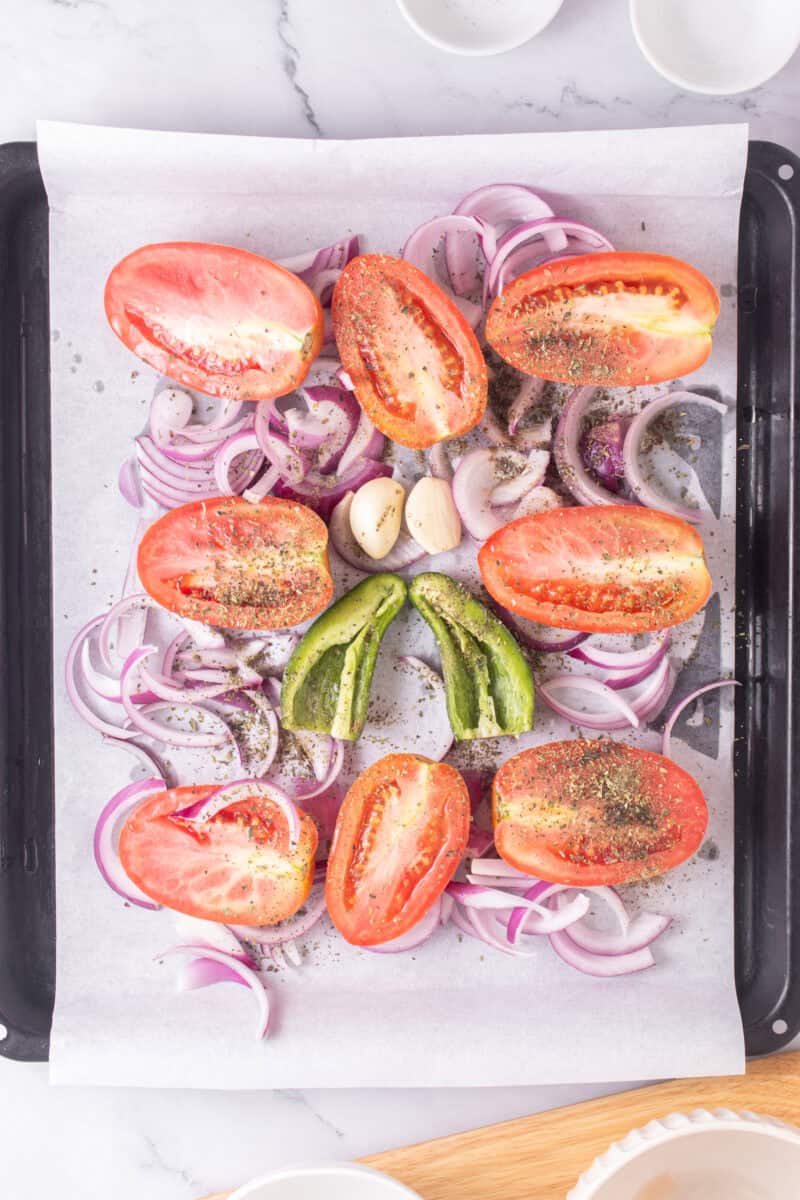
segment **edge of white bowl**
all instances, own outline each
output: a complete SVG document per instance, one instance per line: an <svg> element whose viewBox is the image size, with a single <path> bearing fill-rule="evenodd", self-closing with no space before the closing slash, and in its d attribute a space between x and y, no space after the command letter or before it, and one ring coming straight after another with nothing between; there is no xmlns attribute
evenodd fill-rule
<svg viewBox="0 0 800 1200"><path fill-rule="evenodd" d="M284 1180L308 1178L321 1175L336 1175L343 1177L355 1175L371 1176L386 1186L387 1192L391 1189L399 1200L420 1200L418 1194L393 1177L366 1165L349 1162L323 1162L282 1167L246 1182L230 1194L229 1200L248 1200L259 1187Z"/></svg>
<svg viewBox="0 0 800 1200"><path fill-rule="evenodd" d="M800 1146L800 1128L768 1115L754 1113L748 1110L736 1111L725 1109L696 1109L689 1113L675 1113L633 1130L619 1141L615 1142L584 1171L567 1195L566 1200L594 1200L599 1188L611 1180L624 1165L643 1154L654 1145L706 1132L711 1128L751 1133L767 1134Z"/></svg>
<svg viewBox="0 0 800 1200"><path fill-rule="evenodd" d="M534 38L546 28L555 17L563 4L563 0L559 0L548 19L534 30L521 35L517 34L502 41L485 43L481 46L470 48L440 37L420 22L409 9L405 0L396 0L397 7L408 24L419 36L438 49L467 57L480 57L505 53L518 48Z"/></svg>
<svg viewBox="0 0 800 1200"><path fill-rule="evenodd" d="M644 58L661 76L676 86L696 94L715 95L737 95L743 92L752 90L766 83L787 65L800 46L800 35L793 43L789 41L789 48L785 58L766 74L760 73L731 88L708 84L702 84L686 77L665 64L652 49L644 37L639 22L639 12L642 4L652 3L652 0L629 0L629 14L632 28L637 45Z"/></svg>

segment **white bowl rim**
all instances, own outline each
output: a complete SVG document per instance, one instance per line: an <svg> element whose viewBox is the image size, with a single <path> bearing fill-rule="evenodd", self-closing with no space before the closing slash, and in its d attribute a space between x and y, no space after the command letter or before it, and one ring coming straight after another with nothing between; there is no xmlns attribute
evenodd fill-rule
<svg viewBox="0 0 800 1200"><path fill-rule="evenodd" d="M643 4L652 3L652 0L629 0L629 13L632 27L638 47L645 58L655 70L675 86L697 94L716 95L735 95L755 89L771 79L788 64L800 46L800 36L794 43L788 42L789 48L785 57L770 68L769 73L764 75L762 71L743 82L739 82L734 89L717 85L699 83L667 66L644 38L639 21L639 13Z"/></svg>
<svg viewBox="0 0 800 1200"><path fill-rule="evenodd" d="M744 1110L695 1109L689 1112L674 1112L636 1127L613 1142L586 1167L568 1194L567 1200L592 1200L600 1187L612 1180L618 1171L654 1148L671 1141L691 1138L718 1132L731 1132L777 1139L800 1147L800 1128L771 1115ZM624 1151L624 1160L614 1159L610 1153L618 1149ZM637 1135L638 1141L624 1144Z"/></svg>
<svg viewBox="0 0 800 1200"><path fill-rule="evenodd" d="M303 1163L285 1166L247 1181L231 1193L228 1200L246 1200L261 1186L286 1180L335 1175L342 1177L355 1175L370 1176L393 1189L399 1199L403 1197L407 1200L420 1200L417 1194L397 1179L365 1164L350 1162L327 1161L318 1163Z"/></svg>
<svg viewBox="0 0 800 1200"><path fill-rule="evenodd" d="M418 35L439 49L464 56L475 57L486 56L505 53L518 48L541 33L555 17L563 4L564 0L550 0L552 11L546 20L525 33L512 35L501 41L488 41L479 46L469 47L449 40L434 33L425 25L420 22L415 14L409 8L407 0L396 0L397 7L407 22Z"/></svg>

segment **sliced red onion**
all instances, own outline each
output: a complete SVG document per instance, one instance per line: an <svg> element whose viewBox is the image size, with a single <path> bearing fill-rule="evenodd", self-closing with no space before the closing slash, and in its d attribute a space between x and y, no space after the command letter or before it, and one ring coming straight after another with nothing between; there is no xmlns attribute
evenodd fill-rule
<svg viewBox="0 0 800 1200"><path fill-rule="evenodd" d="M669 629L657 632L647 646L638 649L622 650L610 650L594 645L589 638L580 647L571 651L571 656L586 663L610 671L630 671L642 667L654 668L665 655L670 645L671 633Z"/></svg>
<svg viewBox="0 0 800 1200"><path fill-rule="evenodd" d="M532 515L536 513L564 507L563 499L552 489L544 485L533 488L523 496L511 515L511 520L516 520L524 516Z"/></svg>
<svg viewBox="0 0 800 1200"><path fill-rule="evenodd" d="M120 493L127 503L136 509L142 509L143 501L136 465L136 461L133 457L124 461L120 468L118 478L118 486Z"/></svg>
<svg viewBox="0 0 800 1200"><path fill-rule="evenodd" d="M443 479L448 482L452 480L453 474L453 468L445 444L441 442L434 445L431 449L429 455L429 462L431 475L435 478Z"/></svg>
<svg viewBox="0 0 800 1200"><path fill-rule="evenodd" d="M582 892L575 896L563 910L553 910L546 902L566 889L566 885L550 884L541 880L523 894L520 899L513 898L514 908L508 920L506 935L510 945L516 945L521 934L530 934L540 936L560 931L586 915L590 906L589 896ZM521 904L520 900L528 901L526 905Z"/></svg>
<svg viewBox="0 0 800 1200"><path fill-rule="evenodd" d="M474 449L463 456L455 472L452 481L453 497L465 528L477 541L483 541L506 523L500 516L492 511L492 494L512 469L517 475L523 472L527 465L527 459L514 449Z"/></svg>
<svg viewBox="0 0 800 1200"><path fill-rule="evenodd" d="M546 380L533 376L525 376L522 380L517 394L509 407L508 416L508 433L513 438L517 433L519 425L529 411L541 401L546 384ZM543 424L543 432L548 442L550 437L551 423L549 416Z"/></svg>
<svg viewBox="0 0 800 1200"><path fill-rule="evenodd" d="M267 495L271 492L280 478L280 471L278 467L272 466L268 466L259 479L251 486L245 489L242 493L244 499L251 503L258 503Z"/></svg>
<svg viewBox="0 0 800 1200"><path fill-rule="evenodd" d="M132 652L128 657L122 669L120 681L120 691L122 705L132 725L137 730L172 746L191 748L217 748L225 744L230 737L227 727L223 733L210 734L174 729L151 719L149 714L162 709L163 702L138 708L132 699L135 682L140 666L150 657L159 652L155 646L147 645ZM193 704L186 704L186 708L200 708Z"/></svg>
<svg viewBox="0 0 800 1200"><path fill-rule="evenodd" d="M175 434L184 429L191 419L194 403L191 394L180 388L166 387L155 394L151 402L149 414L149 429L154 442L163 449L168 447Z"/></svg>
<svg viewBox="0 0 800 1200"><path fill-rule="evenodd" d="M122 740L117 736L102 734L102 742L104 746L125 750L133 756L145 770L150 771L153 777L158 777L168 780L168 774L163 765L152 751L131 740ZM165 786L170 786L168 782Z"/></svg>
<svg viewBox="0 0 800 1200"><path fill-rule="evenodd" d="M617 955L635 952L650 946L672 924L672 918L666 915L649 912L642 912L622 928L615 930L598 930L588 925L583 918L569 925L570 938L578 948L594 955ZM570 904L567 896L563 893L557 897L556 903L561 909ZM602 889L592 889L593 895Z"/></svg>
<svg viewBox="0 0 800 1200"><path fill-rule="evenodd" d="M466 882L480 886L523 892L529 889L531 882L531 877L527 876L523 878L510 877L495 875L476 875L468 871L465 876Z"/></svg>
<svg viewBox="0 0 800 1200"><path fill-rule="evenodd" d="M365 483L380 477L391 477L392 471L391 465L363 458L360 463L356 463L347 473L339 472L332 476L325 476L316 471L311 470L305 480L298 484L289 486L280 481L275 485L274 495L297 500L312 508L325 520L331 515L334 509L348 492L355 492Z"/></svg>
<svg viewBox="0 0 800 1200"><path fill-rule="evenodd" d="M235 804L253 797L265 799L275 805L282 813L287 825L290 850L295 849L299 842L301 829L301 822L298 810L286 792L274 784L264 780L242 779L216 789L203 800L175 814L186 819L199 823L205 823L225 809Z"/></svg>
<svg viewBox="0 0 800 1200"><path fill-rule="evenodd" d="M322 474L329 474L339 467L344 452L352 440L358 428L362 411L353 393L344 388L327 385L315 385L300 389L300 394L305 400L308 410L305 416L295 417L295 428L306 436L322 435L316 458L316 465ZM289 419L295 409L287 412L287 420L292 434L292 425Z"/></svg>
<svg viewBox="0 0 800 1200"><path fill-rule="evenodd" d="M544 916L547 911L526 895L522 897L510 896L503 891L485 886L452 881L447 886L446 891L459 903L465 907L486 910L496 910L509 909L520 905L525 909L532 909Z"/></svg>
<svg viewBox="0 0 800 1200"><path fill-rule="evenodd" d="M359 570L370 573L401 570L423 558L426 553L411 536L402 530L392 549L383 559L377 560L372 558L363 551L354 538L350 523L350 511L354 492L349 490L332 511L329 523L329 533L332 546L344 561Z"/></svg>
<svg viewBox="0 0 800 1200"><path fill-rule="evenodd" d="M540 486L543 482L550 459L550 452L545 449L534 449L528 453L526 465L516 476L496 484L489 496L490 506L497 507L517 503L531 490ZM508 451L499 453L508 456ZM497 455L497 451L490 451Z"/></svg>
<svg viewBox="0 0 800 1200"><path fill-rule="evenodd" d="M636 728L640 727L640 720L632 706L614 691L598 680L586 676L565 673L554 676L539 685L538 692L555 712L577 726L598 730L617 728L620 713L630 727ZM607 712L586 712L557 700L554 694L562 690L572 690L598 696L605 702Z"/></svg>
<svg viewBox="0 0 800 1200"><path fill-rule="evenodd" d="M343 790L330 785L325 786L321 782L309 792L303 793L298 786L292 793L299 808L312 818L317 826L320 842L330 841L333 836L338 815L344 796Z"/></svg>
<svg viewBox="0 0 800 1200"><path fill-rule="evenodd" d="M196 500L210 500L216 495L216 487L197 489L193 487L185 489L173 487L162 482L145 467L140 464L141 481L143 490L147 496L163 508L168 509L176 508Z"/></svg>
<svg viewBox="0 0 800 1200"><path fill-rule="evenodd" d="M641 444L644 433L655 418L668 408L678 405L693 404L709 408L723 416L729 411L729 407L720 401L695 393L684 391L674 391L649 402L631 421L623 447L623 455L626 481L640 502L645 506L669 513L690 522L699 523L708 517L702 510L679 505L672 502L650 485L643 476L640 463Z"/></svg>
<svg viewBox="0 0 800 1200"><path fill-rule="evenodd" d="M231 470L235 461L240 455L247 454L246 466L247 486L252 482L264 464L264 457L260 450L255 430L245 429L225 439L215 451L214 460L214 480L219 493L223 495L231 495L242 488L234 489L231 484Z"/></svg>
<svg viewBox="0 0 800 1200"><path fill-rule="evenodd" d="M410 929L400 936L380 944L363 947L373 953L400 953L409 951L417 948L429 940L441 923L441 898L437 898L420 920Z"/></svg>
<svg viewBox="0 0 800 1200"><path fill-rule="evenodd" d="M579 440L579 447L583 462L606 489L616 495L625 477L625 470L623 456L623 445L631 421L631 417L618 417L595 425L584 431Z"/></svg>
<svg viewBox="0 0 800 1200"><path fill-rule="evenodd" d="M552 209L525 184L489 184L470 193L455 207L454 214L476 217L495 229L500 226L553 217ZM465 233L451 232L446 235L446 259L451 286L457 294L472 294L480 285L480 276L475 261L473 237ZM548 245L553 254L567 248L567 238L557 231L550 231L547 236Z"/></svg>
<svg viewBox="0 0 800 1200"><path fill-rule="evenodd" d="M493 227L478 217L457 213L423 222L408 238L403 248L402 257L437 281L446 271L437 272L432 261L442 238L453 239L445 268L451 285L457 296L462 297L475 288L470 283L470 266L474 269L473 241L476 237L486 263L490 263L498 247ZM457 242L456 235L462 235Z"/></svg>
<svg viewBox="0 0 800 1200"><path fill-rule="evenodd" d="M366 413L362 411L355 431L343 452L338 465L338 473L340 477L345 476L365 459L379 460L383 454L386 440L383 434L378 431Z"/></svg>
<svg viewBox="0 0 800 1200"><path fill-rule="evenodd" d="M466 858L477 857L486 854L493 844L494 839L492 834L482 829L472 827L469 836L465 853ZM469 879L468 882L474 882Z"/></svg>
<svg viewBox="0 0 800 1200"><path fill-rule="evenodd" d="M101 698L114 703L121 703L120 681L109 677L96 670L91 660L91 655L88 638L82 642L80 657L80 669L81 675L91 690ZM153 691L147 690L132 695L133 703L142 704L153 702L159 698Z"/></svg>
<svg viewBox="0 0 800 1200"><path fill-rule="evenodd" d="M141 467L149 471L151 475L167 485L178 488L187 487L196 484L205 488L213 485L214 479L213 467L210 460L202 463L187 463L177 462L157 446L154 440L141 434L135 441L137 460Z"/></svg>
<svg viewBox="0 0 800 1200"><path fill-rule="evenodd" d="M207 958L200 957L193 959L188 958L180 965L177 977L177 989L180 993L195 990L225 982L243 983L241 977L230 965ZM194 950L199 954L203 954L203 945L197 945Z"/></svg>
<svg viewBox="0 0 800 1200"><path fill-rule="evenodd" d="M195 972L191 977L191 987L205 986L209 983L235 979L249 988L256 999L258 1010L258 1018L256 1032L257 1040L265 1037L269 1029L270 1007L268 993L261 979L250 967L233 955L224 953L209 946L176 945L171 947L158 956L158 960L177 955L188 956L194 961L203 960L213 962L226 969L225 973L211 972L204 968Z"/></svg>
<svg viewBox="0 0 800 1200"><path fill-rule="evenodd" d="M126 730L106 720L94 712L81 694L76 677L76 665L84 643L96 630L101 629L106 618L101 616L92 619L78 632L70 646L65 663L65 685L68 697L79 716L100 733L115 739L126 740L135 736L134 732Z"/></svg>
<svg viewBox="0 0 800 1200"><path fill-rule="evenodd" d="M232 681L229 674L224 672L222 680L203 684L193 684L189 686L173 683L170 679L150 671L143 663L139 665L139 676L141 681L156 698L178 704L190 703L215 698L236 687L246 686L243 681ZM261 682L260 676L256 676L257 687Z"/></svg>
<svg viewBox="0 0 800 1200"><path fill-rule="evenodd" d="M661 752L664 756L669 757L671 752L671 738L672 730L681 713L698 697L718 688L728 686L741 686L739 681L732 679L721 679L694 690L674 707L667 718L663 729Z"/></svg>
<svg viewBox="0 0 800 1200"><path fill-rule="evenodd" d="M344 744L340 739L330 738L330 746L326 762L320 772L318 764L311 763L315 774L315 782L299 779L295 780L291 788L297 801L304 802L328 791L336 780L341 772L344 760ZM297 735L304 731L295 731L295 739Z"/></svg>
<svg viewBox="0 0 800 1200"><path fill-rule="evenodd" d="M162 907L153 901L130 880L123 868L119 858L117 847L118 832L123 820L133 808L148 796L162 792L168 787L163 778L149 778L129 784L114 795L102 809L95 827L93 841L94 858L101 875L110 888L130 904L156 911Z"/></svg>
<svg viewBox="0 0 800 1200"><path fill-rule="evenodd" d="M180 435L194 442L217 442L232 431L231 426L242 410L244 401L240 399L226 398L216 401L217 407L213 417L209 422L196 422L188 424L180 430ZM204 403L209 402L204 396Z"/></svg>
<svg viewBox="0 0 800 1200"><path fill-rule="evenodd" d="M444 892L440 898L440 906L439 921L440 925L444 926L448 924L451 918L456 903L452 896Z"/></svg>
<svg viewBox="0 0 800 1200"><path fill-rule="evenodd" d="M473 860L470 871L475 875L487 875L521 880L526 882L529 887L533 881L531 876L518 870L500 858L481 858Z"/></svg>
<svg viewBox="0 0 800 1200"><path fill-rule="evenodd" d="M260 779L266 775L273 763L279 746L280 733L277 715L264 695L258 691L227 692L221 699L206 702L207 707L218 714L228 729L236 747L243 769L248 776Z"/></svg>
<svg viewBox="0 0 800 1200"><path fill-rule="evenodd" d="M226 645L225 636L217 629L203 623L187 617L181 617L182 624L195 645L202 649L223 649Z"/></svg>
<svg viewBox="0 0 800 1200"><path fill-rule="evenodd" d="M487 295L497 296L512 279L551 258L564 256L565 251L584 253L615 249L605 236L590 227L580 223L555 217L528 221L518 225L500 238L484 282ZM562 246L558 252L554 252L547 241L557 235L567 238L567 247Z"/></svg>
<svg viewBox="0 0 800 1200"><path fill-rule="evenodd" d="M585 505L630 504L629 500L603 487L591 476L584 463L580 448L580 442L583 432L583 422L588 407L597 390L593 387L581 387L573 390L565 400L559 420L553 445L553 456L562 481L579 503Z"/></svg>
<svg viewBox="0 0 800 1200"><path fill-rule="evenodd" d="M174 919L175 929L183 944L201 947L210 947L236 958L253 969L257 967L255 960L244 949L239 940L228 926L217 922L198 918L182 913L176 913Z"/></svg>
<svg viewBox="0 0 800 1200"><path fill-rule="evenodd" d="M492 772L488 770L468 768L459 771L467 787L470 800L471 810L473 814L479 807L487 793L492 777ZM481 854L486 853L482 850Z"/></svg>
<svg viewBox="0 0 800 1200"><path fill-rule="evenodd" d="M586 633L547 627L518 616L493 601L488 604L495 614L517 638L523 645L537 653L567 653L572 651L590 636Z"/></svg>
<svg viewBox="0 0 800 1200"><path fill-rule="evenodd" d="M258 446L266 459L280 470L282 479L293 485L301 483L305 478L311 466L311 455L291 444L288 435L272 428L271 417L276 410L274 401L260 401L256 409L255 428Z"/></svg>
<svg viewBox="0 0 800 1200"><path fill-rule="evenodd" d="M492 912L482 911L470 906L464 910L469 925L477 937L488 945L504 953L519 957L530 956L536 950L524 950L517 946L512 946L505 937L500 937L495 931L497 925ZM460 914L457 906L451 918L454 923L458 923L456 919Z"/></svg>
<svg viewBox="0 0 800 1200"><path fill-rule="evenodd" d="M238 938L255 943L261 946L272 946L281 945L292 940L297 940L308 934L320 920L326 911L324 882L315 882L308 899L301 909L289 919L273 926L230 925L230 929Z"/></svg>
<svg viewBox="0 0 800 1200"><path fill-rule="evenodd" d="M135 611L147 610L156 607L156 602L145 592L133 592L124 596L111 607L105 617L101 618L97 642L101 660L106 669L113 673L114 669L111 653L111 639L115 630L126 616ZM123 658L128 656L120 654L119 639L118 636L117 656Z"/></svg>
<svg viewBox="0 0 800 1200"><path fill-rule="evenodd" d="M359 237L355 235L340 240L327 246L291 257L278 260L279 265L297 275L312 287L322 272L343 269L351 259L359 254Z"/></svg>
<svg viewBox="0 0 800 1200"><path fill-rule="evenodd" d="M626 975L646 969L655 965L655 960L648 947L628 953L616 955L603 955L593 954L579 947L572 939L568 930L549 934L549 941L556 953L564 962L585 974L604 978Z"/></svg>

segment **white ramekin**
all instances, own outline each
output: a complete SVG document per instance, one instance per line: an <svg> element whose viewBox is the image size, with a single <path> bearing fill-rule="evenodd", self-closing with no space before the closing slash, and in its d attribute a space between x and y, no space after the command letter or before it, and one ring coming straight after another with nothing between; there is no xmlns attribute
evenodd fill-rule
<svg viewBox="0 0 800 1200"><path fill-rule="evenodd" d="M722 1109L710 1111L700 1109L688 1114L677 1113L633 1131L595 1160L569 1193L566 1200L796 1200L800 1195L800 1129L771 1117Z"/></svg>
<svg viewBox="0 0 800 1200"><path fill-rule="evenodd" d="M351 1163L329 1163L284 1168L246 1183L230 1195L229 1200L420 1200L419 1196L401 1183L369 1167Z"/></svg>

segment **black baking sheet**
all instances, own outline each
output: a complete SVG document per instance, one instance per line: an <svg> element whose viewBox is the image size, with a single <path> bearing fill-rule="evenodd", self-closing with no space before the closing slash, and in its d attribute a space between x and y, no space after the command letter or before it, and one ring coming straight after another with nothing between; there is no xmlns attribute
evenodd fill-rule
<svg viewBox="0 0 800 1200"><path fill-rule="evenodd" d="M800 585L794 557L800 552L800 496L797 477L800 454L800 159L777 145L752 142L745 181L740 230L737 561L737 678L745 685L736 690L736 979L749 1055L780 1049L800 1031L800 837L791 845L800 810L792 790L800 755L793 694L800 683L800 646L792 631ZM47 203L33 143L0 146L0 688L0 771L0 1020L5 1030L0 1052L14 1059L46 1060L55 986L55 942L50 521L50 430Z"/></svg>

